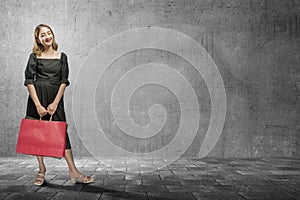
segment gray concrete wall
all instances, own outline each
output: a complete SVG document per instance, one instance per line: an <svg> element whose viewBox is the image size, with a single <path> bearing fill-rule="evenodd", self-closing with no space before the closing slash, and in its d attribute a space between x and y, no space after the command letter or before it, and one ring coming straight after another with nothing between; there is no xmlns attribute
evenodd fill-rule
<svg viewBox="0 0 300 200"><path fill-rule="evenodd" d="M180 32L195 40L207 51L218 68L224 83L227 98L225 123L216 144L207 156L228 157L258 157L281 156L294 157L300 155L300 98L300 1L260 0L249 1L229 0L214 0L194 1L190 0L160 1L133 0L127 1L98 1L94 0L72 1L67 0L41 1L20 1L1 0L0 5L1 20L0 25L0 109L0 156L15 156L15 148L20 122L25 113L27 97L27 89L23 86L24 76L24 69L33 44L33 30L38 23L46 23L53 27L60 50L68 54L71 84L66 91L65 100L71 143L76 156L90 155L89 151L95 151L84 138L98 136L96 132L79 132L85 125L73 112L79 108L86 113L84 105L90 103L84 92L78 92L78 77L84 76L84 70L90 70L84 61L94 48L113 35L136 28L149 27L160 27ZM198 155L209 126L212 108L210 95L206 82L193 65L174 53L157 49L138 49L123 55L112 61L101 77L95 80L96 88L94 92L95 108L98 123L94 129L99 125L115 145L137 154L153 151L168 145L179 129L182 111L180 107L182 101L168 88L158 84L148 84L140 87L132 93L128 107L132 121L140 126L151 124L150 115L148 109L155 104L163 105L165 109L158 108L156 116L162 116L157 122L165 122L159 136L144 140L137 140L130 137L130 133L120 129L115 123L109 107L113 88L121 77L136 66L151 62L164 64L174 69L184 76L192 87L199 103L200 119L196 137L187 149L176 149L186 156ZM179 46L178 51L191 51L189 55L195 56L191 48L183 49ZM93 59L91 64L97 66L102 60ZM74 97L84 99L83 102L71 102ZM195 131L185 127L186 134ZM86 91L91 92L92 88L86 84ZM184 87L179 86L180 91L185 91ZM89 77L79 79L89 81ZM120 115L121 123L124 118ZM120 42L125 42L121 37ZM152 74L153 79L157 76Z"/></svg>

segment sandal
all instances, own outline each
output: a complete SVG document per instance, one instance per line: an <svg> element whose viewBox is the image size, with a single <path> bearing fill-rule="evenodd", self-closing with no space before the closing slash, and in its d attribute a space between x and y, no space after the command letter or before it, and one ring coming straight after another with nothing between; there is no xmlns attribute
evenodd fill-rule
<svg viewBox="0 0 300 200"><path fill-rule="evenodd" d="M44 180L45 174L43 174L39 173L36 177L34 181L34 183L35 185L40 186L44 184L45 178Z"/></svg>
<svg viewBox="0 0 300 200"><path fill-rule="evenodd" d="M77 177L71 177L71 181L73 184L80 183L86 184L91 183L95 180L90 176L86 176L86 177L85 179L83 174L80 174L80 176L76 178Z"/></svg>

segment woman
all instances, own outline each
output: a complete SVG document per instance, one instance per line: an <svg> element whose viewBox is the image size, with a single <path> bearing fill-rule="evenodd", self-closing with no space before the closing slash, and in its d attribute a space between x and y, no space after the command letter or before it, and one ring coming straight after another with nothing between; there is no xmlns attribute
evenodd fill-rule
<svg viewBox="0 0 300 200"><path fill-rule="evenodd" d="M51 115L53 121L66 121L64 107L63 96L65 89L69 84L68 77L69 72L68 65L67 56L62 52L57 51L58 47L52 29L47 24L40 24L35 28L34 35L34 46L30 55L25 72L25 81L24 85L27 86L29 93L26 115L27 117L39 119L40 117L44 120L49 120ZM78 171L74 163L70 142L67 133L66 140L65 158L69 169L69 175L73 183L89 183L93 182L92 177L83 175ZM46 168L42 156L36 156L39 164L39 171L34 181L34 185L43 185L45 178Z"/></svg>

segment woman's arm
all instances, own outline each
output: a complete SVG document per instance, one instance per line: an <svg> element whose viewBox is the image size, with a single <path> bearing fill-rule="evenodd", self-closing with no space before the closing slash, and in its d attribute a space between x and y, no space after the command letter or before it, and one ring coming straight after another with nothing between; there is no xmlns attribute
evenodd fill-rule
<svg viewBox="0 0 300 200"><path fill-rule="evenodd" d="M27 86L30 96L34 103L36 107L37 111L40 116L41 117L47 114L47 110L42 106L38 98L35 88L33 84L27 84Z"/></svg>
<svg viewBox="0 0 300 200"><path fill-rule="evenodd" d="M70 84L68 79L69 71L68 62L66 54L62 53L61 54L62 63L61 76L61 84L58 91L56 96L53 102L49 105L48 106L47 110L50 115L53 115L56 111L58 105L61 99L64 94L64 92L67 86Z"/></svg>
<svg viewBox="0 0 300 200"><path fill-rule="evenodd" d="M59 103L61 99L64 94L64 92L67 86L65 83L62 83L60 86L56 96L53 102L54 103L49 104L47 110L50 115L53 115L56 111L58 104Z"/></svg>

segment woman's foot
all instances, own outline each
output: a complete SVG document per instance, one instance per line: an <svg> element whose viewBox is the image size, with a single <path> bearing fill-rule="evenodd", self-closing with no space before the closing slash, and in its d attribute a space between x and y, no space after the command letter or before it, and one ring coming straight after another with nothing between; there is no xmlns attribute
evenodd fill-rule
<svg viewBox="0 0 300 200"><path fill-rule="evenodd" d="M45 178L45 173L41 173L39 172L36 177L34 181L34 184L38 186L40 186L44 184Z"/></svg>
<svg viewBox="0 0 300 200"><path fill-rule="evenodd" d="M70 173L70 178L72 183L74 184L78 183L82 183L87 184L87 183L91 183L95 180L90 176L86 176L78 172L76 173Z"/></svg>
<svg viewBox="0 0 300 200"><path fill-rule="evenodd" d="M45 177L46 169L47 168L44 167L40 168L40 169L37 175L34 180L34 184L39 186L43 185L45 181Z"/></svg>

